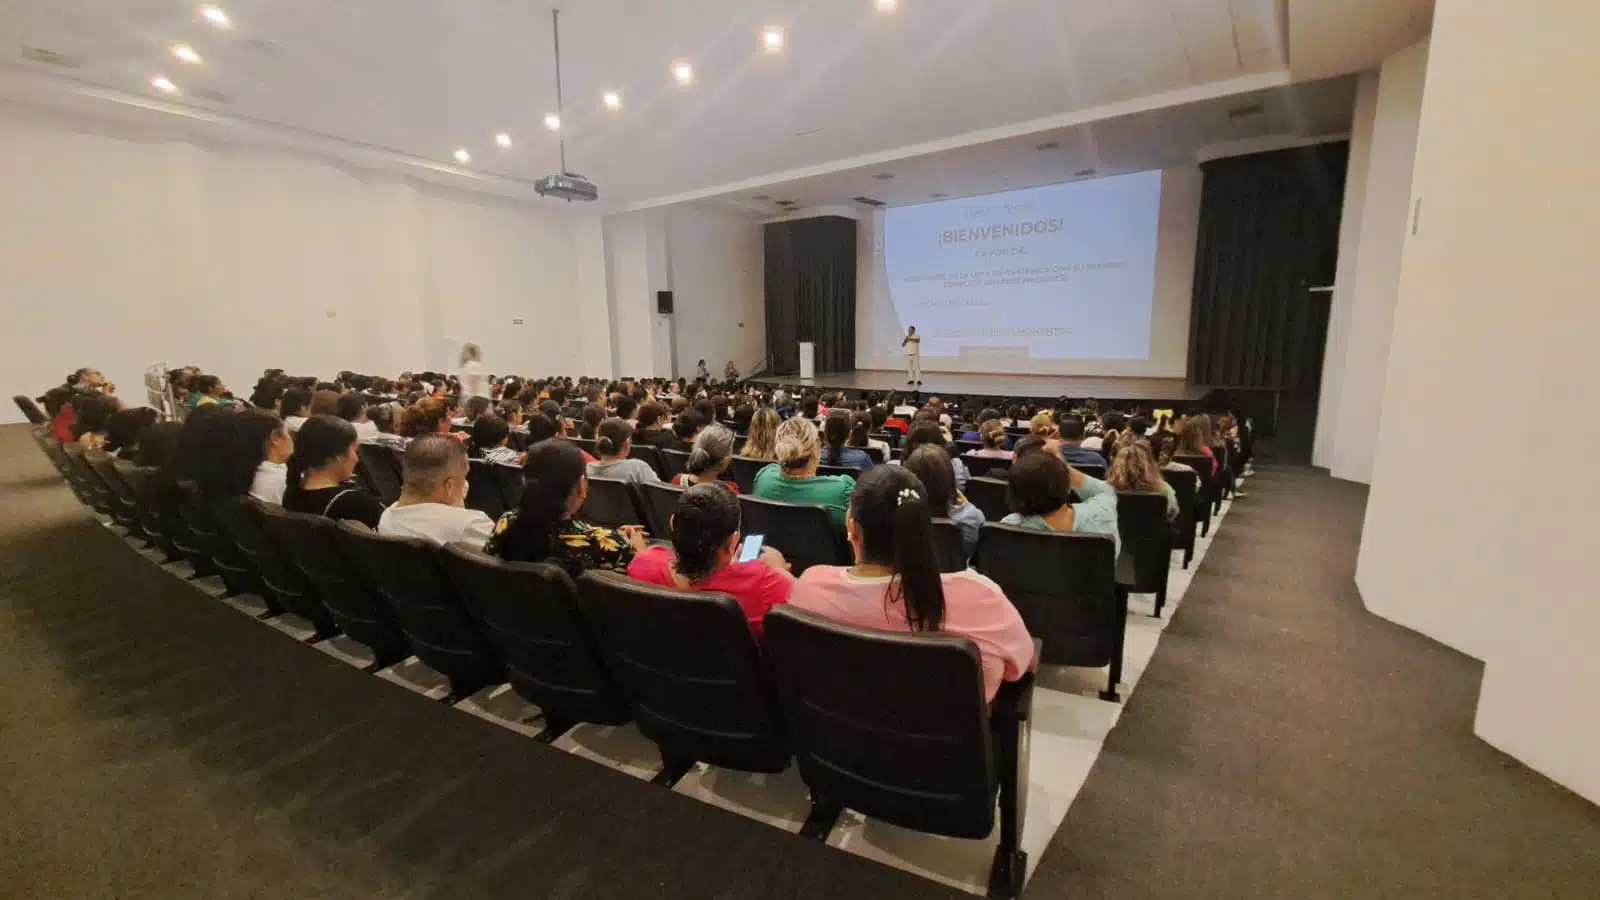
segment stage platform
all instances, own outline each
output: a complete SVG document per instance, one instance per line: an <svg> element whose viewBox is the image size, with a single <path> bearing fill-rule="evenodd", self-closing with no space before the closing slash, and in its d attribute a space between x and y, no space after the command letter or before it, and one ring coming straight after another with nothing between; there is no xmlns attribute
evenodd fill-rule
<svg viewBox="0 0 1600 900"><path fill-rule="evenodd" d="M1031 400L1053 400L1063 395L1079 401L1090 397L1105 402L1147 405L1196 401L1206 393L1206 388L1189 385L1184 379L1132 377L1128 378L925 372L920 391L923 395L964 395ZM748 380L765 386L796 385L851 392L903 392L917 389L906 384L904 371L859 370L854 372L822 373L811 379L777 376L758 376Z"/></svg>

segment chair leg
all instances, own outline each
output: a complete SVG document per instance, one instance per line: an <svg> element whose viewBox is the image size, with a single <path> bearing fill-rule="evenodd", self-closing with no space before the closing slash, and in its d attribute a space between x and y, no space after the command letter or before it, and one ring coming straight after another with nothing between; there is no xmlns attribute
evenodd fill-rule
<svg viewBox="0 0 1600 900"><path fill-rule="evenodd" d="M451 690L446 696L440 699L441 703L453 706L468 698L487 685L483 683L458 681L452 678L450 682Z"/></svg>
<svg viewBox="0 0 1600 900"><path fill-rule="evenodd" d="M545 717L546 727L533 738L538 742L544 744L551 744L577 724L575 721L548 716Z"/></svg>
<svg viewBox="0 0 1600 900"><path fill-rule="evenodd" d="M695 760L688 760L676 759L662 752L663 769L651 779L650 783L670 789L690 771L695 767Z"/></svg>
<svg viewBox="0 0 1600 900"><path fill-rule="evenodd" d="M1123 667L1125 629L1119 624L1125 622L1128 606L1128 591L1119 585L1116 590L1117 596L1117 614L1119 625L1114 636L1115 641L1112 651L1108 674L1107 688L1100 693L1100 699L1112 702L1121 702L1118 691Z"/></svg>
<svg viewBox="0 0 1600 900"><path fill-rule="evenodd" d="M811 797L811 810L800 830L800 835L819 841L825 841L844 811L842 805L813 793Z"/></svg>
<svg viewBox="0 0 1600 900"><path fill-rule="evenodd" d="M1158 619L1162 617L1162 613L1165 605L1167 594L1167 580L1163 572L1163 576L1155 594L1155 608L1154 617Z"/></svg>
<svg viewBox="0 0 1600 900"><path fill-rule="evenodd" d="M1027 855L1020 847L1020 839L1026 814L1027 788L1027 753L1028 747L1026 731L1031 725L1011 719L1005 722L1004 731L995 735L996 767L999 778L999 839L993 858L986 895L997 900L1014 900L1021 894L1027 872Z"/></svg>

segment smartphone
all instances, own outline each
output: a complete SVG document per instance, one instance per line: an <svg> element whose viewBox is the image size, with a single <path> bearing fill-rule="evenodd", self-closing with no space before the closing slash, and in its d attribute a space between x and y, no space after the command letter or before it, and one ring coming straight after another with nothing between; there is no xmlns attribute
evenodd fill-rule
<svg viewBox="0 0 1600 900"><path fill-rule="evenodd" d="M764 536L759 534L746 535L743 539L737 561L742 562L752 561L759 558L764 542Z"/></svg>

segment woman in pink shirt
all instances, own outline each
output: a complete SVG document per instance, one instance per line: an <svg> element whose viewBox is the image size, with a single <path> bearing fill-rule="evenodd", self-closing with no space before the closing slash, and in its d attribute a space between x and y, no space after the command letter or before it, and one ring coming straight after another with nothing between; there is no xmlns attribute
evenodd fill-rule
<svg viewBox="0 0 1600 900"><path fill-rule="evenodd" d="M682 590L717 591L729 594L739 602L758 641L763 635L763 617L772 606L787 602L796 580L782 554L771 546L764 547L758 560L735 562L740 549L740 509L736 495L712 480L685 488L671 521L672 539L676 550L654 545L635 555L626 573L637 580Z"/></svg>
<svg viewBox="0 0 1600 900"><path fill-rule="evenodd" d="M926 489L918 478L901 466L875 466L861 474L850 499L846 530L857 564L849 567L813 566L805 571L789 598L792 605L850 625L903 632L940 632L968 637L977 645L982 660L986 697L992 700L1001 683L1021 677L1032 665L1033 642L1020 616L996 583L972 570L941 575L934 553L935 542Z"/></svg>

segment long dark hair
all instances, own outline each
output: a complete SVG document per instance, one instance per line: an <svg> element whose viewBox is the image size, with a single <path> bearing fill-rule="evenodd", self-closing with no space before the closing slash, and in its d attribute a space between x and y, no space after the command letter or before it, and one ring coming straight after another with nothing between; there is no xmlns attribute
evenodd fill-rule
<svg viewBox="0 0 1600 900"><path fill-rule="evenodd" d="M584 475L586 468L581 451L571 443L553 439L539 442L529 449L524 467L525 483L516 517L501 537L499 553L502 558L513 561L536 562L546 559L549 555L553 533L564 517L568 499Z"/></svg>
<svg viewBox="0 0 1600 900"><path fill-rule="evenodd" d="M472 427L469 457L482 459L487 451L499 447L506 441L510 430L504 419L492 415L484 415L476 420Z"/></svg>
<svg viewBox="0 0 1600 900"><path fill-rule="evenodd" d="M824 461L830 465L839 465L842 453L845 448L849 437L850 429L849 417L847 413L839 412L830 412L824 423L824 438L827 445L827 453Z"/></svg>
<svg viewBox="0 0 1600 900"><path fill-rule="evenodd" d="M739 530L740 510L738 501L733 493L714 483L692 485L682 493L672 520L672 535L677 573L694 583L714 574L717 557L728 538Z"/></svg>
<svg viewBox="0 0 1600 900"><path fill-rule="evenodd" d="M264 461L266 447L271 438L283 428L283 423L279 416L270 410L258 409L248 409L235 414L234 419L241 438L242 451L251 464L252 471Z"/></svg>
<svg viewBox="0 0 1600 900"><path fill-rule="evenodd" d="M171 485L183 480L193 481L208 500L218 500L247 493L261 458L261 447L247 447L236 413L220 405L210 404L191 411L184 421L175 447L166 462Z"/></svg>
<svg viewBox="0 0 1600 900"><path fill-rule="evenodd" d="M325 466L329 460L344 455L357 440L355 429L350 423L336 416L322 414L309 417L295 435L295 449L287 463L286 488L283 500L286 507L291 505L291 498L297 497L303 489L302 481L310 471Z"/></svg>
<svg viewBox="0 0 1600 900"><path fill-rule="evenodd" d="M872 428L872 418L870 414L863 412L854 412L849 415L850 428L848 446L858 448L864 448L868 446L869 435Z"/></svg>
<svg viewBox="0 0 1600 900"><path fill-rule="evenodd" d="M596 455L602 458L619 456L623 454L625 445L633 437L634 427L621 418L614 417L603 420L598 427L595 448Z"/></svg>
<svg viewBox="0 0 1600 900"><path fill-rule="evenodd" d="M284 418L296 416L305 416L311 401L311 393L303 388L295 387L286 389L282 392L279 399L280 411Z"/></svg>
<svg viewBox="0 0 1600 900"><path fill-rule="evenodd" d="M850 499L850 514L861 533L861 557L857 562L891 567L893 574L885 596L886 604L903 603L905 619L911 631L938 631L944 622L945 602L938 563L927 487L903 466L874 466L860 475Z"/></svg>
<svg viewBox="0 0 1600 900"><path fill-rule="evenodd" d="M936 518L948 517L957 491L953 464L948 452L936 446L925 444L918 447L905 458L902 465L919 479L929 489L925 498L931 515Z"/></svg>

